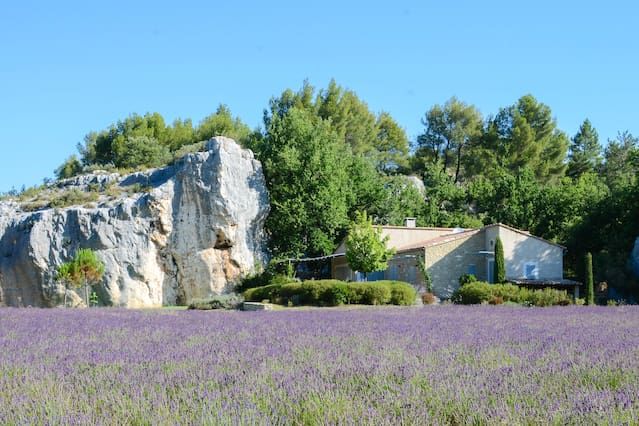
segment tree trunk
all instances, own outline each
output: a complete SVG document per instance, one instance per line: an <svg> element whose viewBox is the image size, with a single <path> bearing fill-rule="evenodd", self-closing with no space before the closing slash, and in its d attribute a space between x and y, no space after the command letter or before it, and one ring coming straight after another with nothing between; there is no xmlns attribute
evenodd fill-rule
<svg viewBox="0 0 639 426"><path fill-rule="evenodd" d="M85 301L87 308L90 308L89 296L88 291L88 286L87 281L85 276L84 281L85 297Z"/></svg>
<svg viewBox="0 0 639 426"><path fill-rule="evenodd" d="M68 290L68 286L65 282L65 286L64 301L64 306L66 309L67 305L67 296Z"/></svg>
<svg viewBox="0 0 639 426"><path fill-rule="evenodd" d="M461 159L462 151L462 144L460 144L457 153L457 162L455 176L454 183L458 183L459 176L460 172Z"/></svg>

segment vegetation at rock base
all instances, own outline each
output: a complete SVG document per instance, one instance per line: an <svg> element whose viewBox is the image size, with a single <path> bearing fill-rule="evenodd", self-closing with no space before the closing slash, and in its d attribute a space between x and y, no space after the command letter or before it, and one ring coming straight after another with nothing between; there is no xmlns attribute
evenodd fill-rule
<svg viewBox="0 0 639 426"><path fill-rule="evenodd" d="M243 297L233 294L224 295L203 299L198 299L192 300L188 307L189 310L216 310L220 309L225 310L232 310L239 309L243 301Z"/></svg>
<svg viewBox="0 0 639 426"><path fill-rule="evenodd" d="M331 81L326 88L316 89L306 81L299 90L286 89L267 103L261 127L251 130L224 105L196 124L190 119L177 119L168 125L159 113L133 114L102 130L89 133L78 147L78 155L69 157L55 173L59 179L94 170L135 170L170 163L186 154L204 149L203 140L215 135L230 136L252 150L263 165L272 205L267 224L272 259L311 257L329 254L340 244L357 212L366 212L374 224L400 225L405 217L416 217L418 226L474 227L500 222L567 246L566 275L571 278L583 277L583 256L587 252L594 254L594 282L605 282L622 297L636 301L639 297L639 284L628 267L628 256L639 233L639 139L623 130L614 138L602 141L594 123L586 118L573 136L559 128L550 106L528 94L484 117L476 107L454 98L416 112L416 121L422 116L423 131L412 141L388 111L374 112L356 93ZM7 193L3 198L20 199L25 210L35 210L51 206L47 189L40 187ZM321 275L327 268L319 261L313 270ZM62 198L52 204L67 205L73 201Z"/></svg>
<svg viewBox="0 0 639 426"><path fill-rule="evenodd" d="M84 299L86 306L92 306L89 295L89 288L93 285L99 283L105 271L104 263L98 257L92 249L79 249L71 261L58 265L56 276L56 280L65 285L65 289L69 286L76 288L84 287ZM67 294L65 290L65 307L67 300Z"/></svg>

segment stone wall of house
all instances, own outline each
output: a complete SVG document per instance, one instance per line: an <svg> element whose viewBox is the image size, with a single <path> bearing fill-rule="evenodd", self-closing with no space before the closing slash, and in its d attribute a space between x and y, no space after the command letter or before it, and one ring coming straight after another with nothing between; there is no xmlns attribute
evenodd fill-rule
<svg viewBox="0 0 639 426"><path fill-rule="evenodd" d="M418 292L423 292L426 290L424 280L419 268L418 259L423 256L423 248L418 248L413 250L402 252L395 255L394 258L389 261L387 270L385 272L384 278L388 280L395 280L407 282L413 285Z"/></svg>
<svg viewBox="0 0 639 426"><path fill-rule="evenodd" d="M418 248L409 251L398 253L388 262L388 267L384 273L383 279L388 280L397 280L410 283L415 286L418 291L425 291L423 278L418 266L418 258L423 255L423 248ZM355 272L351 270L345 256L333 258L331 265L332 273L332 278L347 281L355 281L356 277Z"/></svg>
<svg viewBox="0 0 639 426"><path fill-rule="evenodd" d="M431 278L433 286L433 293L440 298L449 298L459 286L459 277L469 272L469 265L475 265L477 279L486 280L486 257L479 252L485 249L485 238L484 234L480 232L470 236L431 247L425 248L425 263Z"/></svg>
<svg viewBox="0 0 639 426"><path fill-rule="evenodd" d="M346 281L350 281L354 280L354 273L350 268L347 261L345 256L341 256L332 259L331 264L331 278Z"/></svg>
<svg viewBox="0 0 639 426"><path fill-rule="evenodd" d="M537 265L538 279L563 279L563 248L549 243L537 238L519 233L502 226L495 226L486 231L496 230L503 243L506 268L506 277L510 279L521 278L525 278L525 263L534 263ZM489 245L490 233L486 239Z"/></svg>

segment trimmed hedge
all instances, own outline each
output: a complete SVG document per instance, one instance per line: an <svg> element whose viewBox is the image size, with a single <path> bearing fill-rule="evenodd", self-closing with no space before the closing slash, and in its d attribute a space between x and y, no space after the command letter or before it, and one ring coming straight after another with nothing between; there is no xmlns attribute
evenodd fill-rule
<svg viewBox="0 0 639 426"><path fill-rule="evenodd" d="M223 309L230 310L239 309L243 301L242 297L234 294L223 295L205 299L195 299L189 304L188 309L191 310L210 310Z"/></svg>
<svg viewBox="0 0 639 426"><path fill-rule="evenodd" d="M269 300L274 303L300 305L329 306L336 306L344 304L355 304L378 305L390 304L399 305L411 305L415 303L416 291L410 284L397 281L382 281L355 283L336 280L309 281L281 284L273 284L246 290L243 294L246 301L256 301Z"/></svg>
<svg viewBox="0 0 639 426"><path fill-rule="evenodd" d="M530 289L516 286L512 284L491 284L484 282L473 282L460 287L455 293L452 298L455 303L464 304L472 304L489 303L497 301L512 302L525 305L540 306L567 305L572 302L566 291L548 288L540 289Z"/></svg>

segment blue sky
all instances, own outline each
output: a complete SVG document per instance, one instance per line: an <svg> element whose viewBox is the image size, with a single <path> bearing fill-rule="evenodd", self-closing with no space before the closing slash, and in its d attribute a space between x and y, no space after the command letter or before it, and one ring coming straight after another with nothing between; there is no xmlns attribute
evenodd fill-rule
<svg viewBox="0 0 639 426"><path fill-rule="evenodd" d="M572 136L584 118L590 118L604 141L623 129L639 135L638 109L639 93L639 4L631 1L581 2L539 1L526 3L510 1L439 1L349 2L345 1L299 2L123 2L40 2L24 1L5 2L0 11L0 191L42 182L70 154L88 131L101 129L133 112L159 111L169 122L178 117L191 117L197 122L223 102L251 126L258 126L268 99L286 88L299 88L305 78L317 87L325 87L331 78L357 92L375 111L388 110L407 131L412 140L421 130L420 119L428 108L453 96L475 105L487 116L529 92L551 107L560 127Z"/></svg>

